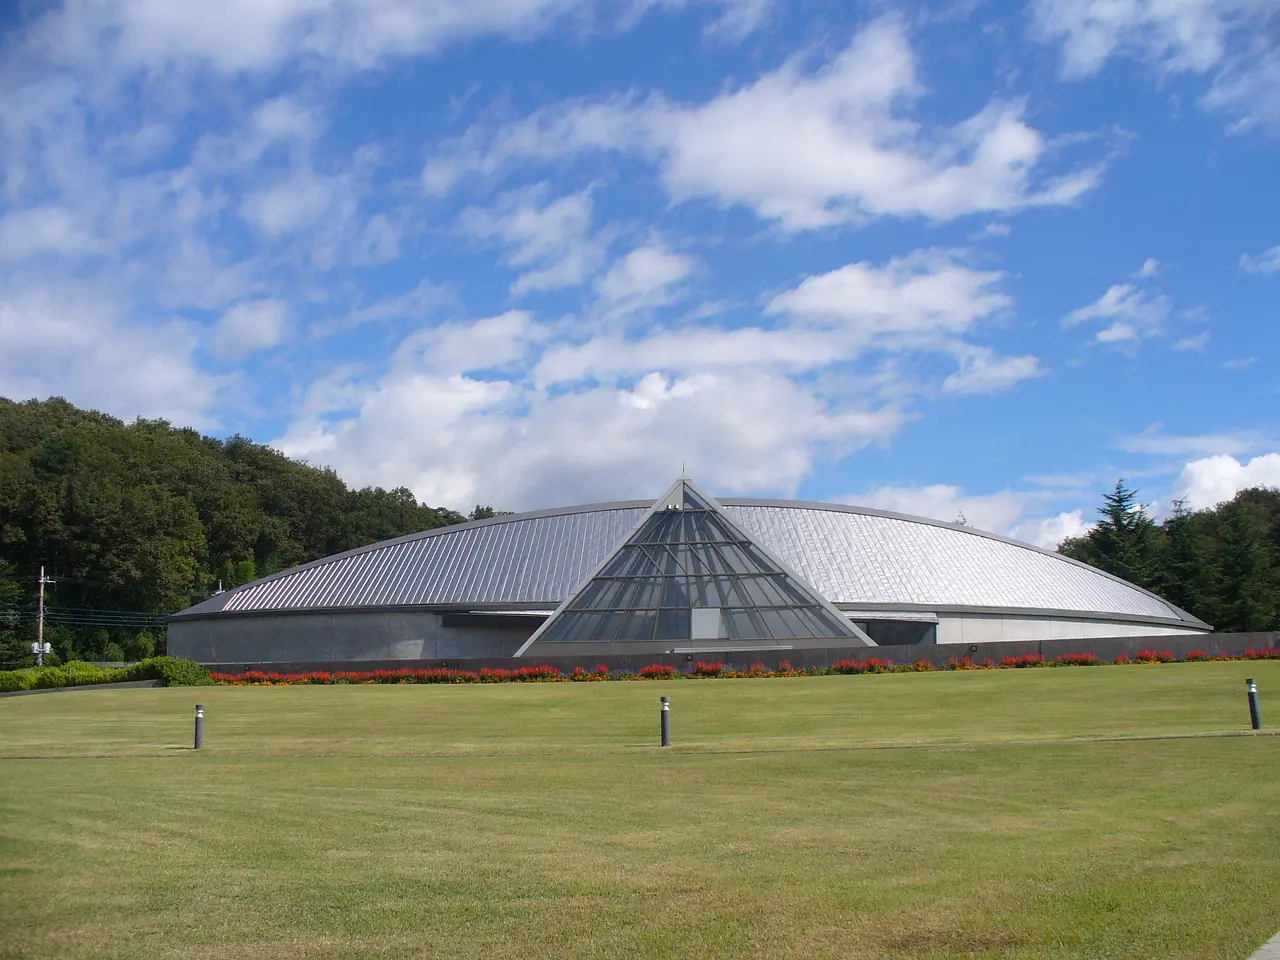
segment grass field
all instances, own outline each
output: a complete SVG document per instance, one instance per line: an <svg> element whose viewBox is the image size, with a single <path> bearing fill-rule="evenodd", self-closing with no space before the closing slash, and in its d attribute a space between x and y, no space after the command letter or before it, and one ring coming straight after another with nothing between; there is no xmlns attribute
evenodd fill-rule
<svg viewBox="0 0 1280 960"><path fill-rule="evenodd" d="M1248 730L1244 677L1258 677L1266 718L1280 723L1280 663L1221 663L756 680L510 685L163 689L65 693L0 700L0 957L773 957L1244 958L1280 927L1280 736L1230 736ZM658 696L672 696L674 748L656 749ZM194 702L207 705L206 749L189 750Z"/></svg>

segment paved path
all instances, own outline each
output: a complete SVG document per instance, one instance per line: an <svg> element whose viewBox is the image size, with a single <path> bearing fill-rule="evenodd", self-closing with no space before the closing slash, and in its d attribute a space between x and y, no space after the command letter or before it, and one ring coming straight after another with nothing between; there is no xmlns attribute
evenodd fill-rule
<svg viewBox="0 0 1280 960"><path fill-rule="evenodd" d="M1280 933L1277 933L1249 958L1249 960L1280 960Z"/></svg>

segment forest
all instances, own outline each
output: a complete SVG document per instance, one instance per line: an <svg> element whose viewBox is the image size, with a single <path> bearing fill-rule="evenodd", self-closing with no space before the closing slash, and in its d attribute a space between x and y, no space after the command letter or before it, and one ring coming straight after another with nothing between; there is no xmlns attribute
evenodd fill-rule
<svg viewBox="0 0 1280 960"><path fill-rule="evenodd" d="M420 504L409 489L349 488L330 470L318 469L237 435L223 441L155 419L129 423L55 399L19 403L0 398L0 662L28 662L34 637L39 569L47 571L45 639L54 647L54 660L132 661L164 650L164 617L214 593L303 562L373 542L469 519L454 511ZM477 507L472 516L492 516L492 509Z"/></svg>
<svg viewBox="0 0 1280 960"><path fill-rule="evenodd" d="M45 569L45 638L54 646L53 662L74 658L95 661L129 661L164 652L165 616L214 594L279 570L373 542L470 519L454 511L419 503L410 489L348 488L332 470L318 469L239 436L221 440L159 420L123 421L61 400L14 402L0 398L0 664L29 663L41 569ZM1084 536L1062 542L1059 551L1156 592L1222 631L1276 630L1280 623L1280 490L1251 488L1215 508L1191 512L1178 503L1169 519L1156 523L1122 479L1103 499L1097 524ZM476 506L471 519L494 516L493 508Z"/></svg>

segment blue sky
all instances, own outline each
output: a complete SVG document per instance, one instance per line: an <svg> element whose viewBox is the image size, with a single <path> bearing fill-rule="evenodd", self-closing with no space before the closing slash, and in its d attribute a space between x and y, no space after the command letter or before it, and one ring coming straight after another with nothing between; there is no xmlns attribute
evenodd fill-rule
<svg viewBox="0 0 1280 960"><path fill-rule="evenodd" d="M1280 484L1276 367L1280 270L1280 13L1272 0L1060 0L856 5L772 0L242 0L195 6L145 0L92 0L9 9L0 54L0 394L17 399L55 395L129 419L141 415L269 442L359 485L408 486L430 504L521 508L658 494L682 466L714 493L839 500L954 519L1048 545L1088 524L1101 492L1123 474L1160 513L1178 496L1205 507L1250 484Z"/></svg>

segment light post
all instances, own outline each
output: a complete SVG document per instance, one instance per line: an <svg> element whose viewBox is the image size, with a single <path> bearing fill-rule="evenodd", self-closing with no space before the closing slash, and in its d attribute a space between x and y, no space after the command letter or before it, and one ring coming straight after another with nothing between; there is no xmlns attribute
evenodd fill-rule
<svg viewBox="0 0 1280 960"><path fill-rule="evenodd" d="M51 643L36 641L31 644L31 652L36 656L36 666L39 667L43 665L43 657L51 652Z"/></svg>

